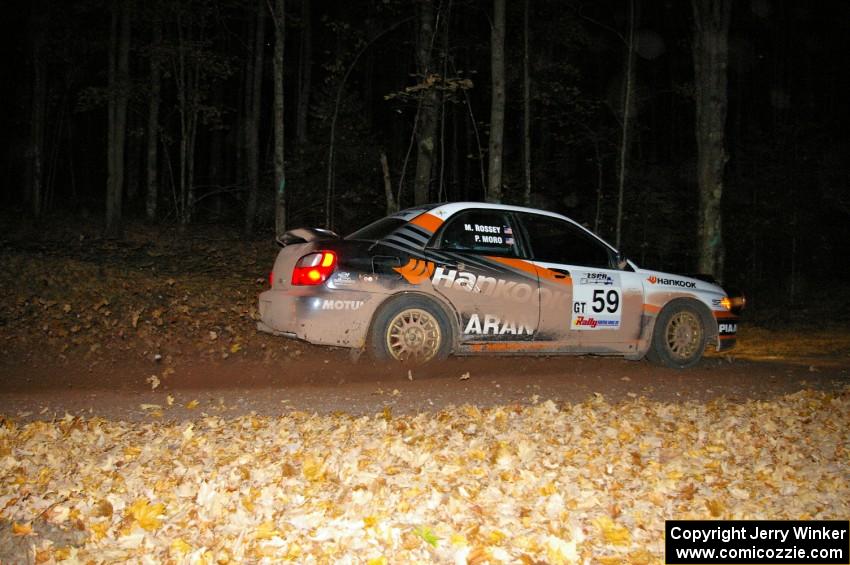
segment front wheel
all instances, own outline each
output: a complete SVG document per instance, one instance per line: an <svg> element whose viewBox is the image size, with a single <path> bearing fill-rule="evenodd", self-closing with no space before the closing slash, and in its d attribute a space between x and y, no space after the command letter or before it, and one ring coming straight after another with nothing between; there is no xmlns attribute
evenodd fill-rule
<svg viewBox="0 0 850 565"><path fill-rule="evenodd" d="M379 312L374 321L370 339L370 349L375 358L381 360L392 360L417 364L447 357L451 344L450 326L442 310L427 299L416 297L404 297L397 300Z"/></svg>
<svg viewBox="0 0 850 565"><path fill-rule="evenodd" d="M682 302L668 307L663 310L656 321L651 344L647 356L651 361L671 368L682 369L691 367L697 364L702 357L706 346L706 333L701 314L695 306Z"/></svg>

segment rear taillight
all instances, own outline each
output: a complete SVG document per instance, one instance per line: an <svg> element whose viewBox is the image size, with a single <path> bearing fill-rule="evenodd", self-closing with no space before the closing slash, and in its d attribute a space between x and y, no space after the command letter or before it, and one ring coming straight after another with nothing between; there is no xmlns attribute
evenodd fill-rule
<svg viewBox="0 0 850 565"><path fill-rule="evenodd" d="M274 273L272 270L269 274L268 279L270 289L271 288L274 286Z"/></svg>
<svg viewBox="0 0 850 565"><path fill-rule="evenodd" d="M302 285L318 285L325 282L335 269L337 262L337 258L335 253L331 251L319 251L304 256L297 262L293 271L291 283L293 286Z"/></svg>

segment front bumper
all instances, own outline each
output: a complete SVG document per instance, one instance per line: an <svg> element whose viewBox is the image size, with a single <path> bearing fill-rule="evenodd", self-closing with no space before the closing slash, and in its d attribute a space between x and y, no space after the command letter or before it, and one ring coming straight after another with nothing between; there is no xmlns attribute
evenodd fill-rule
<svg viewBox="0 0 850 565"><path fill-rule="evenodd" d="M371 319L378 302L377 295L364 292L308 288L293 290L268 290L259 295L259 312L260 320L257 325L258 330L274 334L297 338L315 344L355 348L360 348L365 345Z"/></svg>
<svg viewBox="0 0 850 565"><path fill-rule="evenodd" d="M717 312L715 314L718 326L717 352L726 351L734 348L736 344L739 318L733 315L718 316Z"/></svg>

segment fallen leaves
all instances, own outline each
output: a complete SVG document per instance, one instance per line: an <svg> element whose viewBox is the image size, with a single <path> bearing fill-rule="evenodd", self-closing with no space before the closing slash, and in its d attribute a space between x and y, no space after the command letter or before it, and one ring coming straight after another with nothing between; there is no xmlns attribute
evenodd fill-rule
<svg viewBox="0 0 850 565"><path fill-rule="evenodd" d="M160 527L161 523L160 516L165 512L165 505L162 503L151 504L150 501L144 498L139 498L128 509L128 513L133 519L135 524L147 531L155 531Z"/></svg>
<svg viewBox="0 0 850 565"><path fill-rule="evenodd" d="M0 510L9 535L34 546L43 558L60 559L69 550L39 535L30 525L48 519L58 528L82 529L87 538L68 553L80 561L198 561L345 561L352 557L379 563L394 562L652 563L662 560L664 519L832 518L850 514L847 453L850 448L850 389L837 393L803 392L766 402L655 403L642 399L611 405L598 395L581 404L558 406L552 402L485 409L469 406L411 417L380 413L372 417L294 414L272 419L253 415L230 420L201 416L185 423L130 423L78 419L0 426Z"/></svg>
<svg viewBox="0 0 850 565"><path fill-rule="evenodd" d="M11 299L0 302L0 320L5 322L0 341L0 355L21 358L40 356L54 360L59 352L61 359L79 357L91 361L134 354L141 358L149 357L152 352L163 351L163 357L190 354L219 359L255 354L269 338L255 331L257 287L255 281L257 265L273 264L276 249L266 244L223 239L210 244L210 253L198 253L190 239L150 233L140 247L147 247L155 262L137 254L139 245L113 248L104 240L93 240L77 250L58 243L49 255L8 248L0 249L0 260L6 268L0 271L0 292Z"/></svg>

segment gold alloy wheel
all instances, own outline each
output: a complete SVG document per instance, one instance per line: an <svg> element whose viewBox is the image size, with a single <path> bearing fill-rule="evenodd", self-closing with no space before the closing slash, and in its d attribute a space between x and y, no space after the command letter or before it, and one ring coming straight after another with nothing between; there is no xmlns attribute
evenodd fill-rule
<svg viewBox="0 0 850 565"><path fill-rule="evenodd" d="M665 342L671 356L675 359L681 361L687 361L699 352L703 329L698 315L692 312L683 310L673 314L666 327Z"/></svg>
<svg viewBox="0 0 850 565"><path fill-rule="evenodd" d="M389 323L386 333L386 342L387 348L392 357L400 361L411 361L424 362L429 360L435 356L442 341L442 334L439 323L432 314L423 309L411 308L399 312Z"/></svg>

